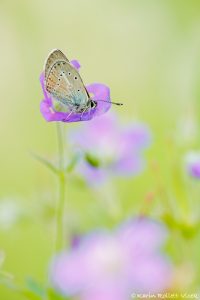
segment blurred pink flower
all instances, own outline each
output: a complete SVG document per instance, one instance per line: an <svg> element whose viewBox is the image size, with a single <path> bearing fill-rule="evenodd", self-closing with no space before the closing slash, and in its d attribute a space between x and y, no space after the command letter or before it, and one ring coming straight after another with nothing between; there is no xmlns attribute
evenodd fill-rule
<svg viewBox="0 0 200 300"><path fill-rule="evenodd" d="M196 152L192 151L188 153L185 158L186 166L187 170L189 174L190 175L195 178L200 179L200 152Z"/></svg>
<svg viewBox="0 0 200 300"><path fill-rule="evenodd" d="M49 122L54 121L70 122L87 121L92 119L95 117L103 114L109 110L111 106L110 99L110 89L106 85L98 83L94 83L86 86L88 92L94 96L90 98L97 101L97 106L83 113L72 113L72 114L68 111L57 111L54 104L54 100L52 96L46 91L45 86L45 78L43 72L40 77L40 82L43 90L44 98L41 102L40 106L40 110L45 120ZM80 69L80 63L76 60L72 60L71 63L76 69ZM99 101L97 100L103 100L107 102Z"/></svg>
<svg viewBox="0 0 200 300"><path fill-rule="evenodd" d="M76 248L73 247L70 251L59 255L55 258L51 267L50 276L51 281L55 289L67 296L74 296L82 300L121 300L130 299L132 293L155 293L164 291L170 286L171 272L171 266L166 257L160 254L160 248L164 242L167 234L162 226L155 222L147 219L137 219L124 225L112 234L108 232L97 232L82 239Z"/></svg>
<svg viewBox="0 0 200 300"><path fill-rule="evenodd" d="M143 170L144 166L143 151L150 145L151 139L151 135L148 127L143 124L137 123L128 124L128 126L124 127L120 126L119 122L115 116L109 113L100 118L96 119L89 123L85 124L79 129L71 133L70 139L72 144L80 148L84 154L84 158L78 166L78 172L82 174L90 184L98 184L104 181L108 175L112 174L119 175L125 175L129 176L138 174Z"/></svg>

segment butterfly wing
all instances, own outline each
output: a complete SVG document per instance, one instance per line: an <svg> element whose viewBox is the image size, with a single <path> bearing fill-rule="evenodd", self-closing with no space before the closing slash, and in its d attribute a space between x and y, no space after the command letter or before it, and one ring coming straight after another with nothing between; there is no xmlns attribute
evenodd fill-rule
<svg viewBox="0 0 200 300"><path fill-rule="evenodd" d="M46 59L44 70L45 68L45 78L47 78L49 74L49 70L50 71L52 66L53 66L55 62L62 61L69 62L69 61L63 53L58 49L55 49L51 51L47 58L47 61Z"/></svg>
<svg viewBox="0 0 200 300"><path fill-rule="evenodd" d="M87 106L88 100L89 100L89 96L86 90L82 80L77 70L71 65L69 61L63 53L59 50L54 50L47 59L45 66L45 78L46 90L57 100L69 106L70 109L76 108L80 110Z"/></svg>

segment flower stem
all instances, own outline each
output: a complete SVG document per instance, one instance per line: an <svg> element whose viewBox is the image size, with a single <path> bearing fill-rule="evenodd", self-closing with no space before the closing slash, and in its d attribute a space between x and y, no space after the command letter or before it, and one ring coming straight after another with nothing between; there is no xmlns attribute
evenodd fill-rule
<svg viewBox="0 0 200 300"><path fill-rule="evenodd" d="M65 195L65 182L64 161L64 147L61 124L57 121L57 130L58 144L59 164L58 178L59 182L59 196L57 205L56 218L56 233L55 246L55 250L56 252L61 250L63 246L64 242L64 215Z"/></svg>
<svg viewBox="0 0 200 300"><path fill-rule="evenodd" d="M58 122L56 123L57 127L57 131L58 145L59 161L59 167L60 171L63 171L64 169L64 146L62 132L62 124L61 124Z"/></svg>

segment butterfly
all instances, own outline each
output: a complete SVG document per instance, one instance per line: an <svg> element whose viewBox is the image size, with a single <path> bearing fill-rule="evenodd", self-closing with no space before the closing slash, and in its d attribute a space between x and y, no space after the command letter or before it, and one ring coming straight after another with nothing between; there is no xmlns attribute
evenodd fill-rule
<svg viewBox="0 0 200 300"><path fill-rule="evenodd" d="M87 90L79 73L75 67L70 64L70 62L64 54L59 49L55 49L49 54L45 63L45 88L53 97L56 100L69 110L70 114L75 113L79 113L83 116L83 113L95 108L98 104L98 101L109 102L104 100L98 99L100 100L92 100ZM114 103L112 104L123 105L120 103Z"/></svg>

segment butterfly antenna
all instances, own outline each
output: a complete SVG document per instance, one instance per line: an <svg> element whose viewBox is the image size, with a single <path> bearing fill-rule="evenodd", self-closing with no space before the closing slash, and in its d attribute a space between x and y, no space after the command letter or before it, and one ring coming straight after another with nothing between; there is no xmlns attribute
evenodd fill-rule
<svg viewBox="0 0 200 300"><path fill-rule="evenodd" d="M122 103L114 102L103 100L93 100L95 101L99 102L98 101L110 103L116 105L121 106L124 104Z"/></svg>

